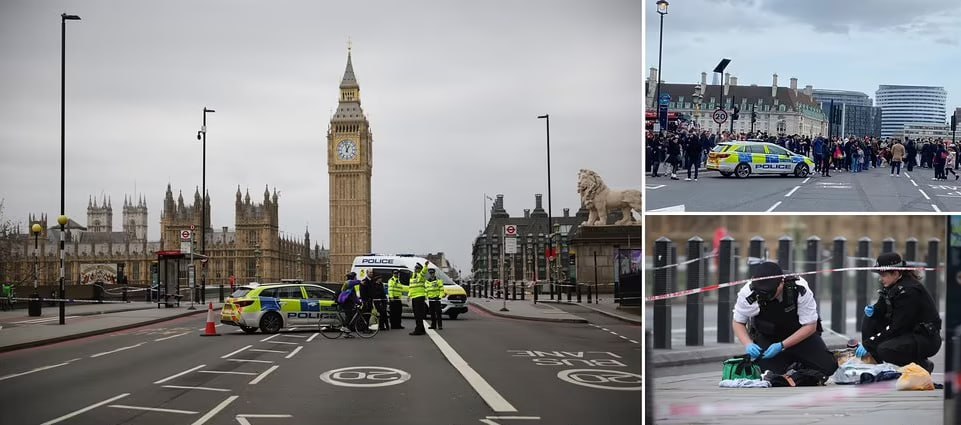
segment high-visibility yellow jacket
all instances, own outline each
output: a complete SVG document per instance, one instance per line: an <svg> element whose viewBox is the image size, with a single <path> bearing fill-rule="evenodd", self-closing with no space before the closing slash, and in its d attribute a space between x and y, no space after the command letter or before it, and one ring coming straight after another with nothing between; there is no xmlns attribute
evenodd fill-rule
<svg viewBox="0 0 961 425"><path fill-rule="evenodd" d="M427 269L426 265L420 271L412 276L408 287L409 291L409 298L412 299L427 297L425 284L426 280Z"/></svg>
<svg viewBox="0 0 961 425"><path fill-rule="evenodd" d="M426 288L427 296L430 299L438 299L442 298L445 294L444 290L443 281L439 279L435 278L434 280L427 280L425 284Z"/></svg>
<svg viewBox="0 0 961 425"><path fill-rule="evenodd" d="M388 295L391 300L400 300L403 294L409 291L409 287L403 284L399 278L395 277L391 277L391 278L388 282Z"/></svg>

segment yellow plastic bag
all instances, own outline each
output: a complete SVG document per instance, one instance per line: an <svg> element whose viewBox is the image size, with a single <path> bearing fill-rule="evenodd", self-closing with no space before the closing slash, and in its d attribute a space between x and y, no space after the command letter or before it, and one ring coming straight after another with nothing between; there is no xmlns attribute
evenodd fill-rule
<svg viewBox="0 0 961 425"><path fill-rule="evenodd" d="M897 380L896 387L897 390L934 390L934 387L931 375L922 367L914 363L911 363L899 369L902 374L900 378Z"/></svg>

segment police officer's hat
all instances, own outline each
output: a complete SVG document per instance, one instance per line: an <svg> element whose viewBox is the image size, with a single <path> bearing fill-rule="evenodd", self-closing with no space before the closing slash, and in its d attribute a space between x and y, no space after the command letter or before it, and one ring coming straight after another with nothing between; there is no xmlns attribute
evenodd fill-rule
<svg viewBox="0 0 961 425"><path fill-rule="evenodd" d="M778 276L786 274L776 262L764 261L751 267L751 287L755 290L774 293L781 282L782 278L770 278L772 276ZM794 276L783 277L784 281L795 281L799 279Z"/></svg>
<svg viewBox="0 0 961 425"><path fill-rule="evenodd" d="M399 275L400 271L399 273L399 270L395 270L391 273L394 275Z"/></svg>
<svg viewBox="0 0 961 425"><path fill-rule="evenodd" d="M428 269L429 274L430 273L432 273L436 272L436 269L432 267Z"/></svg>
<svg viewBox="0 0 961 425"><path fill-rule="evenodd" d="M906 267L906 263L898 253L892 252L884 253L878 256L876 262L875 267ZM880 274L885 270L873 270L873 272Z"/></svg>
<svg viewBox="0 0 961 425"><path fill-rule="evenodd" d="M355 272L350 272L346 275L348 279L355 279L357 275L356 274Z"/></svg>

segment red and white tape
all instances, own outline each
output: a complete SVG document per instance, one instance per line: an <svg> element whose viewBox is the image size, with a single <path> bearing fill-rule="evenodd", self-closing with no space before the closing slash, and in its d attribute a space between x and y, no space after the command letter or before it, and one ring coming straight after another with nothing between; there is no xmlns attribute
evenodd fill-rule
<svg viewBox="0 0 961 425"><path fill-rule="evenodd" d="M822 270L806 272L792 273L766 277L764 279L772 278L793 277L829 272L864 271L883 271L906 270L924 270L922 271L936 270L935 268L917 267L850 267L844 268ZM665 294L651 296L645 298L645 302L655 301L685 296L722 289L727 287L739 285L759 279L742 279L736 281L697 288Z"/></svg>

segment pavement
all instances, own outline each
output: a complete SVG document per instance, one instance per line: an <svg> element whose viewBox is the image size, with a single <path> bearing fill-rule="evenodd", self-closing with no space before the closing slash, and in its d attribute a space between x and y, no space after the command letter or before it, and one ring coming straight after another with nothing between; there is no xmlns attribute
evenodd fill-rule
<svg viewBox="0 0 961 425"><path fill-rule="evenodd" d="M165 321L181 317L206 313L207 308L197 303L196 310L188 310L189 303L182 303L181 307L167 308L157 308L157 304L137 301L126 303L85 304L68 304L65 308L65 325L59 325L59 307L43 305L40 317L29 317L26 309L17 309L6 311L0 311L0 352L8 351L82 338L93 335L108 333ZM221 304L214 302L214 310L219 310Z"/></svg>
<svg viewBox="0 0 961 425"><path fill-rule="evenodd" d="M803 179L791 176L753 176L743 179L721 176L718 172L701 170L698 181L684 181L686 174L678 173L680 180L672 180L668 177L646 177L646 199L647 211L691 212L696 211L766 212L790 211L795 212L928 212L961 211L961 180L933 181L933 169L917 168L910 172L902 168L900 176L890 177L890 168L873 168L860 173L832 172L830 177L821 177L819 173Z"/></svg>
<svg viewBox="0 0 961 425"><path fill-rule="evenodd" d="M603 297L598 301L590 304L586 303L586 298L582 298L581 303L539 298L536 304L529 298L525 300L507 300L488 298L469 298L468 302L475 307L480 308L493 315L515 319L554 322L585 323L589 321L575 314L558 307L563 305L578 306L602 315L628 323L638 325L642 324L640 307L621 307L614 301L612 296ZM502 311L505 307L507 311Z"/></svg>

